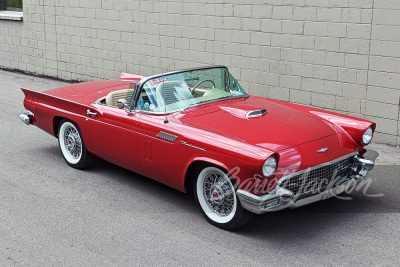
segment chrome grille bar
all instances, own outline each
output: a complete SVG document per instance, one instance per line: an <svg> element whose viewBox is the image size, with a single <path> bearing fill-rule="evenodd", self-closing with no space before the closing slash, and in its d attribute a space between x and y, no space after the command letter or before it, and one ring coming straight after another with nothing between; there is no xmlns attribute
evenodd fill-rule
<svg viewBox="0 0 400 267"><path fill-rule="evenodd" d="M288 176L281 178L278 182L279 187L292 191L297 200L322 193L331 187L339 186L348 180L353 172L354 160L354 154L352 154L321 165L316 166Z"/></svg>

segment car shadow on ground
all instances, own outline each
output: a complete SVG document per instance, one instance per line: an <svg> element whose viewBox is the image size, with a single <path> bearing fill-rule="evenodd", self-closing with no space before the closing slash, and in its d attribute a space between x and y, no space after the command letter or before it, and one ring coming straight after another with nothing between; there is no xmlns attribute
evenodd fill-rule
<svg viewBox="0 0 400 267"><path fill-rule="evenodd" d="M195 213L198 211L192 208L195 206L194 198L190 195L184 193L174 189L161 183L136 173L103 160L96 158L92 166L85 171L93 174L94 175L100 175L112 180L112 183L117 183L128 187L132 192L132 196L134 197L136 191L140 191L141 193L145 193L149 196L154 196L159 202L168 202L169 206L174 206L178 210L185 213Z"/></svg>

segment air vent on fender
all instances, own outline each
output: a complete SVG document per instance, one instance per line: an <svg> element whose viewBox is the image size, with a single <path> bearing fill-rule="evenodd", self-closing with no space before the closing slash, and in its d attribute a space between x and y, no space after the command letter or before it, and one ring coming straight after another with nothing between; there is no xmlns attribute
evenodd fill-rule
<svg viewBox="0 0 400 267"><path fill-rule="evenodd" d="M157 136L159 138L173 143L178 137L179 136L173 135L162 131L158 133Z"/></svg>

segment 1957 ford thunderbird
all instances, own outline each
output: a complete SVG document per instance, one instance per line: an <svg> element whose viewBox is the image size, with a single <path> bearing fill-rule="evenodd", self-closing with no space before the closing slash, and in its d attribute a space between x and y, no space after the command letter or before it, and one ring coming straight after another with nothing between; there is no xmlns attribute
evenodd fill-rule
<svg viewBox="0 0 400 267"><path fill-rule="evenodd" d="M97 81L74 84L41 93L22 88L25 95L24 104L27 111L19 116L25 124L33 124L57 138L62 155L69 166L80 169L88 167L95 156L163 183L180 191L193 193L203 215L212 224L221 228L231 230L246 224L253 215L288 208L298 207L331 197L353 188L362 181L373 167L378 153L363 148L371 142L376 125L372 122L314 108L271 99L248 95L225 66L212 66L170 72L148 77L124 73L116 81Z"/></svg>

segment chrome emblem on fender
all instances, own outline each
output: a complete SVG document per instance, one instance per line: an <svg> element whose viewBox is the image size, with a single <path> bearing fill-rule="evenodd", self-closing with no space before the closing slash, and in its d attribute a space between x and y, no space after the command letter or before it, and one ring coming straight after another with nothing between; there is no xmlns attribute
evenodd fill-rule
<svg viewBox="0 0 400 267"><path fill-rule="evenodd" d="M188 143L182 140L180 140L183 145L191 147L199 150L206 151L206 149L204 148L199 147Z"/></svg>
<svg viewBox="0 0 400 267"><path fill-rule="evenodd" d="M321 148L321 149L316 151L316 152L321 153L323 153L327 151L329 149L327 148Z"/></svg>

